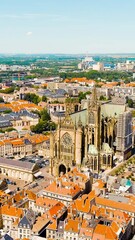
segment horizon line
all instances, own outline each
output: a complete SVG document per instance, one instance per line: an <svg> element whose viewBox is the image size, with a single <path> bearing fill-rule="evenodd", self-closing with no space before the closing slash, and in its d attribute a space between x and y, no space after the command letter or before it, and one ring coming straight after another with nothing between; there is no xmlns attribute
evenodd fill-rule
<svg viewBox="0 0 135 240"><path fill-rule="evenodd" d="M61 53L55 52L57 53L53 52L55 53L48 53L50 52L46 53L38 52L39 53L34 52L36 53L24 53L26 52L14 53L16 52L10 53L12 52L4 53L0 52L0 55L87 55L85 56L91 55L89 56L94 55L128 55L132 54L130 55L135 55L135 52L123 52L121 53L117 52L113 53L109 52L99 53L100 52L95 53L97 52L93 53L87 53L89 52L85 53Z"/></svg>

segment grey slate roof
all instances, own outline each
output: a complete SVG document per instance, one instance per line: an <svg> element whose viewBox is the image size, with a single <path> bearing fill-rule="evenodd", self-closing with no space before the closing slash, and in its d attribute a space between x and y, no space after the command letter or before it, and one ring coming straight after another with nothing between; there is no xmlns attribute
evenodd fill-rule
<svg viewBox="0 0 135 240"><path fill-rule="evenodd" d="M20 228L32 228L36 218L35 214L33 210L28 210L28 211L24 217L20 220L19 225Z"/></svg>
<svg viewBox="0 0 135 240"><path fill-rule="evenodd" d="M68 93L63 89L56 89L55 92L55 94L59 95L63 95L63 96Z"/></svg>
<svg viewBox="0 0 135 240"><path fill-rule="evenodd" d="M0 116L0 128L8 127L12 127L13 125L10 121L2 119L1 118Z"/></svg>
<svg viewBox="0 0 135 240"><path fill-rule="evenodd" d="M88 115L87 109L84 109L75 113L70 114L71 117L73 122L74 122L74 124L78 125L78 121L80 120L81 121L83 126L86 126L87 122L87 113Z"/></svg>
<svg viewBox="0 0 135 240"><path fill-rule="evenodd" d="M34 168L35 164L28 162L24 162L16 160L7 159L7 158L0 157L0 165L10 166L15 168L19 168L27 170L32 170Z"/></svg>
<svg viewBox="0 0 135 240"><path fill-rule="evenodd" d="M24 216L19 223L18 227L24 228L22 227L31 228L31 225L27 217L25 216Z"/></svg>
<svg viewBox="0 0 135 240"><path fill-rule="evenodd" d="M126 108L126 106L125 105L121 105L109 103L104 103L106 104L101 104L101 115L103 115L105 117L117 117L120 115L118 114L124 113L124 112ZM86 126L87 122L88 111L87 108L84 108L83 110L70 114L71 117L73 122L77 125L79 120L81 120L83 126ZM85 104L85 107L87 107L86 105L88 104Z"/></svg>
<svg viewBox="0 0 135 240"><path fill-rule="evenodd" d="M50 113L53 115L59 117L64 117L65 116L65 112L60 112L54 111L56 112Z"/></svg>
<svg viewBox="0 0 135 240"><path fill-rule="evenodd" d="M3 240L13 240L13 238L12 238L7 234L6 234L0 239Z"/></svg>
<svg viewBox="0 0 135 240"><path fill-rule="evenodd" d="M32 118L35 119L39 118L37 114L32 113L26 110L22 110L18 113L16 113L14 112L0 116L0 128L9 127L13 126L11 122L11 121L16 120L21 120L22 115L23 116L27 116Z"/></svg>
<svg viewBox="0 0 135 240"><path fill-rule="evenodd" d="M105 103L107 104L102 104L101 107L101 114L105 117L116 117L114 116L118 117L120 115L118 114L124 113L124 112L126 108L126 107L123 103L123 105L114 104L110 103Z"/></svg>

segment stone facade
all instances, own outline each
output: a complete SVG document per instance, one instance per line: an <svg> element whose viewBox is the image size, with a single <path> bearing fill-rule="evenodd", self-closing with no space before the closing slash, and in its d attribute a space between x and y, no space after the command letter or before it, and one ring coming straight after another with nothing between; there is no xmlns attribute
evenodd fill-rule
<svg viewBox="0 0 135 240"><path fill-rule="evenodd" d="M87 102L87 108L80 111L75 112L75 103L67 104L67 107L65 119L63 121L59 121L58 127L56 132L51 133L50 138L50 154L51 160L50 173L57 176L62 172L64 173L70 170L75 165L79 168L83 167L87 167L91 171L97 173L102 169L111 168L113 165L113 156L115 152L116 148L117 127L117 123L119 114L126 111L125 105L110 104L110 103L103 106L97 101L96 90L94 87L91 99Z"/></svg>

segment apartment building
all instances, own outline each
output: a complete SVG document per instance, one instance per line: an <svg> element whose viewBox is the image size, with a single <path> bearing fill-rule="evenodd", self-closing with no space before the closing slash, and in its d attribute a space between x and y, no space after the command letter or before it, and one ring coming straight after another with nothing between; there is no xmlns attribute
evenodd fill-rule
<svg viewBox="0 0 135 240"><path fill-rule="evenodd" d="M22 217L23 213L23 210L22 209L7 205L3 205L1 208L1 222L0 220L1 227L5 233L9 231L12 227L12 224Z"/></svg>

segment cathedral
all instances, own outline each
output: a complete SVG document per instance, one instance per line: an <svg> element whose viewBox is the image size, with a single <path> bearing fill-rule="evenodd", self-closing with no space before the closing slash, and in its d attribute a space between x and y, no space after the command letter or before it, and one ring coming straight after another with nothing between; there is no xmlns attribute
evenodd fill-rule
<svg viewBox="0 0 135 240"><path fill-rule="evenodd" d="M122 104L102 104L98 102L96 92L96 87L93 90L91 99L86 102L86 106L82 109L76 112L77 106L76 102L71 102L67 103L65 118L64 120L60 120L56 131L50 134L50 154L51 160L50 169L50 173L55 176L59 176L61 174L71 170L73 166L77 166L80 170L82 168L86 168L94 173L98 173L102 169L113 168L113 156L116 149L117 122L119 114L123 114L126 110L126 106Z"/></svg>

